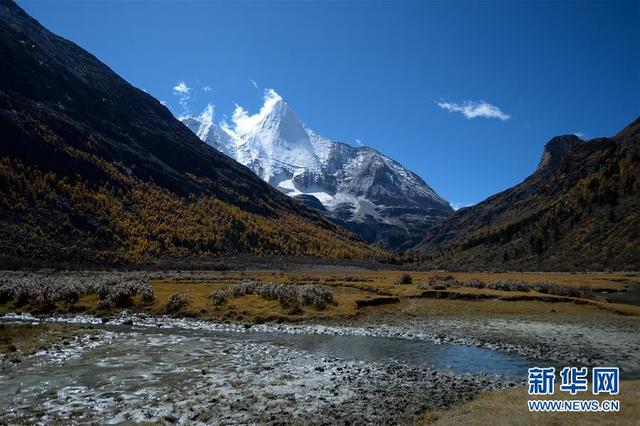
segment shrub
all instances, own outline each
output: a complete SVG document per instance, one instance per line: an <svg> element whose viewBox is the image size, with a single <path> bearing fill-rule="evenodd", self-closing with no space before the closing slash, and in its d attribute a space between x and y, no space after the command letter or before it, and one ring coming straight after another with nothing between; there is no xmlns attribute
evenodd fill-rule
<svg viewBox="0 0 640 426"><path fill-rule="evenodd" d="M582 293L579 290L569 286L543 281L531 283L531 288L535 291L546 294L569 297L580 297Z"/></svg>
<svg viewBox="0 0 640 426"><path fill-rule="evenodd" d="M98 274L85 272L70 274L46 274L34 273L12 274L0 281L0 300L8 301L13 299L17 305L36 304L41 308L52 307L57 303L64 303L68 305L75 305L82 295L97 294L103 306L110 306L127 307L133 304L132 297L139 294L146 303L153 301L153 289L148 282L148 278L140 274L102 273Z"/></svg>
<svg viewBox="0 0 640 426"><path fill-rule="evenodd" d="M100 282L95 284L95 292L98 296L100 300L107 300L109 296L110 290L111 285L105 282ZM115 283L111 284L115 286Z"/></svg>
<svg viewBox="0 0 640 426"><path fill-rule="evenodd" d="M227 297L238 297L250 294L255 294L267 300L277 300L283 308L291 309L292 312L300 312L300 305L307 306L312 306L317 309L321 310L326 308L326 306L334 302L333 293L329 290L316 285L275 284L277 283L258 284L254 282L244 282L232 285L226 293L221 291L217 291L211 294L211 298L214 304L223 304Z"/></svg>
<svg viewBox="0 0 640 426"><path fill-rule="evenodd" d="M273 300L286 299L285 292L286 294L287 290L284 285L280 284L269 283L254 287L254 292L261 297L269 300Z"/></svg>
<svg viewBox="0 0 640 426"><path fill-rule="evenodd" d="M137 293L141 296L142 300L146 305L152 303L155 298L153 287L149 284L149 280L147 279L138 281L136 286L137 288Z"/></svg>
<svg viewBox="0 0 640 426"><path fill-rule="evenodd" d="M23 282L18 282L13 291L13 296L17 305L20 306L28 304L32 299L29 287Z"/></svg>
<svg viewBox="0 0 640 426"><path fill-rule="evenodd" d="M116 285L111 288L108 297L109 302L114 306L119 307L130 307L133 303L132 297L136 295L136 288L129 283L125 282Z"/></svg>
<svg viewBox="0 0 640 426"><path fill-rule="evenodd" d="M1 282L0 285L0 303L5 303L13 299L13 291L10 285L6 282Z"/></svg>
<svg viewBox="0 0 640 426"><path fill-rule="evenodd" d="M61 299L65 304L69 305L73 305L78 302L78 301L80 297L80 292L77 288L73 287L70 287L65 289L61 295Z"/></svg>
<svg viewBox="0 0 640 426"><path fill-rule="evenodd" d="M167 306L166 308L167 312L175 313L179 311L188 305L188 301L186 297L180 293L174 293L169 296Z"/></svg>
<svg viewBox="0 0 640 426"><path fill-rule="evenodd" d="M146 287L139 291L141 295L142 301L147 304L148 304L152 303L155 297L153 289L150 285L149 287Z"/></svg>
<svg viewBox="0 0 640 426"><path fill-rule="evenodd" d="M267 284L256 286L255 293L261 297L270 300L278 300L282 307L287 308L296 307L298 303L298 293L295 285L274 284L270 283Z"/></svg>
<svg viewBox="0 0 640 426"><path fill-rule="evenodd" d="M528 283L522 281L511 279L507 279L505 280L493 281L488 284L487 288L495 290L506 291L512 291L529 292L531 287Z"/></svg>
<svg viewBox="0 0 640 426"><path fill-rule="evenodd" d="M212 292L210 296L211 299L214 305L218 306L223 304L226 303L226 293L222 290L217 290L213 292Z"/></svg>
<svg viewBox="0 0 640 426"><path fill-rule="evenodd" d="M256 289L257 284L252 281L245 281L240 283L235 284L230 287L229 292L230 296L235 297L239 297L244 296L250 294L254 294Z"/></svg>
<svg viewBox="0 0 640 426"><path fill-rule="evenodd" d="M407 273L404 274L403 274L396 280L396 284L405 285L407 285L412 284L413 280L411 275Z"/></svg>
<svg viewBox="0 0 640 426"><path fill-rule="evenodd" d="M306 305L311 306L319 310L325 309L327 305L333 303L333 294L328 290L324 288L318 286L312 285L305 285L300 287L298 292L300 301L302 305Z"/></svg>
<svg viewBox="0 0 640 426"><path fill-rule="evenodd" d="M451 279L441 280L432 280L430 285L434 288L438 289L442 289L452 287L458 287L462 284L456 280L452 278Z"/></svg>
<svg viewBox="0 0 640 426"><path fill-rule="evenodd" d="M476 288L478 289L482 289L486 287L486 283L483 281L476 279L471 279L471 280L464 281L462 285L466 287Z"/></svg>

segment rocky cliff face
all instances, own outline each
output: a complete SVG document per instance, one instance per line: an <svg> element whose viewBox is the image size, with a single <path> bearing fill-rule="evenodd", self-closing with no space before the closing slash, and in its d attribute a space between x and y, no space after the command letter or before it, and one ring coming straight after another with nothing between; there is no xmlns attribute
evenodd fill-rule
<svg viewBox="0 0 640 426"><path fill-rule="evenodd" d="M555 137L545 144L542 155L536 171L548 171L553 170L562 159L574 148L582 142L580 138L574 135L565 135L561 136Z"/></svg>

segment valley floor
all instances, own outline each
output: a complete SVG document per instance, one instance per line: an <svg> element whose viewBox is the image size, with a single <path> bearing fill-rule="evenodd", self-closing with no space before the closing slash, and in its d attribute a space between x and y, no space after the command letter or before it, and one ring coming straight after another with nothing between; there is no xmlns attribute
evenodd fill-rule
<svg viewBox="0 0 640 426"><path fill-rule="evenodd" d="M136 302L125 309L100 306L98 295L83 295L73 306L58 304L45 310L36 302L18 306L14 300L0 304L2 319L0 330L2 422L63 421L72 417L79 424L110 418L122 421L229 423L329 423L520 424L634 424L639 411L640 340L639 274L454 274L402 272L341 270L188 272L151 273L150 281L156 297L152 303ZM574 366L619 366L623 373L620 393L622 412L614 414L529 414L526 407L525 368L532 365ZM292 307L250 292L234 296L233 285L250 282L313 286L331 291L334 301L322 309L306 305ZM488 283L495 280L546 281L580 290L580 296L555 295L515 286L522 292L471 287L465 283L473 279ZM37 394L27 378L50 373L50 388ZM177 292L187 300L176 310L168 311L169 299ZM210 294L219 291L226 296L221 303L213 304ZM116 377L119 370L128 371L123 377ZM66 382L68 375L78 383ZM16 273L4 273L10 280Z"/></svg>

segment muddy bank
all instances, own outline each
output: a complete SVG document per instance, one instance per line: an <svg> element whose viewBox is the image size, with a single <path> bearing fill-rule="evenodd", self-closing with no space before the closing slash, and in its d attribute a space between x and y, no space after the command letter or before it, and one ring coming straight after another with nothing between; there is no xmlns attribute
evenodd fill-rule
<svg viewBox="0 0 640 426"><path fill-rule="evenodd" d="M21 363L24 359L36 354L57 353L60 357L64 352L69 353L90 345L94 341L99 340L100 331L90 324L80 324L29 322L9 323L0 321L0 362L5 361L12 363Z"/></svg>

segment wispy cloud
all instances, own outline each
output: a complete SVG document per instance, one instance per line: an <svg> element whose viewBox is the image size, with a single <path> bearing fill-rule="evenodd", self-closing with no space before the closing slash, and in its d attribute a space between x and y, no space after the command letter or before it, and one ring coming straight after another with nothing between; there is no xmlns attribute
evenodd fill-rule
<svg viewBox="0 0 640 426"><path fill-rule="evenodd" d="M497 118L503 121L509 120L511 116L503 111L498 107L484 101L464 101L463 103L447 102L444 101L436 103L439 107L450 112L461 112L467 119L471 119L480 117L487 118Z"/></svg>
<svg viewBox="0 0 640 426"><path fill-rule="evenodd" d="M574 132L573 134L579 138L582 139L584 139L588 136L585 133L581 132Z"/></svg>
<svg viewBox="0 0 640 426"><path fill-rule="evenodd" d="M464 207L468 207L473 205L473 203L463 202L453 202L452 201L451 206L454 210L458 210Z"/></svg>
<svg viewBox="0 0 640 426"><path fill-rule="evenodd" d="M211 87L208 85L207 85L202 88L203 91L208 93L212 91Z"/></svg>
<svg viewBox="0 0 640 426"><path fill-rule="evenodd" d="M188 101L190 97L191 88L187 86L187 85L184 81L180 81L177 85L173 87L173 91L175 95L179 98L179 103L182 107L185 113L189 111L188 105Z"/></svg>
<svg viewBox="0 0 640 426"><path fill-rule="evenodd" d="M256 81L252 79L249 79L249 81L253 86L254 88L259 89L259 87Z"/></svg>
<svg viewBox="0 0 640 426"><path fill-rule="evenodd" d="M363 142L359 139L357 138L355 139L355 143L359 146L363 146Z"/></svg>
<svg viewBox="0 0 640 426"><path fill-rule="evenodd" d="M191 90L184 81L180 81L176 86L174 86L173 90L176 94L183 95L189 95Z"/></svg>

